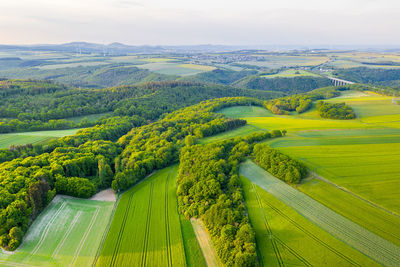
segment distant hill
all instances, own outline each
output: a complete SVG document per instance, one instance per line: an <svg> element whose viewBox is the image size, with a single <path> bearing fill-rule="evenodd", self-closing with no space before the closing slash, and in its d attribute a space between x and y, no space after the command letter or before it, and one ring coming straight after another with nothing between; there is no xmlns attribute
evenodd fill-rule
<svg viewBox="0 0 400 267"><path fill-rule="evenodd" d="M307 92L317 88L325 87L330 85L329 79L322 77L310 77L306 76L302 77L284 78L264 78L257 76L250 76L245 78L234 83L234 86L242 88L255 89L261 90L276 91L283 92L287 94L293 94Z"/></svg>
<svg viewBox="0 0 400 267"><path fill-rule="evenodd" d="M139 83L142 82L159 81L174 80L178 77L174 76L155 73L145 69L140 69L133 66L127 66L123 64L108 64L110 65L87 66L67 67L65 68L49 69L29 68L0 71L0 77L4 77L12 79L32 79L51 80L62 83L72 85L76 87L95 88L101 88Z"/></svg>
<svg viewBox="0 0 400 267"><path fill-rule="evenodd" d="M215 69L215 70L198 74L181 78L180 80L191 81L201 82L206 83L213 83L220 84L229 85L241 79L250 75L253 75L257 73L257 71L251 70L236 71L230 70Z"/></svg>

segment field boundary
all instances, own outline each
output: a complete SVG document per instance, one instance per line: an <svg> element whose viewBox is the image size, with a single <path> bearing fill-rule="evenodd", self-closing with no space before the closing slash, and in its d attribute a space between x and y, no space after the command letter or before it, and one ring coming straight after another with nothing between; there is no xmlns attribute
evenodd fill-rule
<svg viewBox="0 0 400 267"><path fill-rule="evenodd" d="M190 220L194 231L198 242L205 260L208 267L219 267L220 265L218 256L217 256L212 244L210 237L208 233L199 219L191 218ZM202 235L205 238L201 238Z"/></svg>

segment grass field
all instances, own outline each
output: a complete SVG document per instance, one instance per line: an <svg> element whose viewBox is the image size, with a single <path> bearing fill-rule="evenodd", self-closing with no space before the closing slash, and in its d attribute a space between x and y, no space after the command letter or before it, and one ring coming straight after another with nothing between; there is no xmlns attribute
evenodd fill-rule
<svg viewBox="0 0 400 267"><path fill-rule="evenodd" d="M241 176L242 183L245 195L246 205L252 225L255 230L260 262L262 266L333 266L349 266L354 265L373 266L378 264L332 236L309 221L293 209L259 187L253 184L246 178Z"/></svg>
<svg viewBox="0 0 400 267"><path fill-rule="evenodd" d="M247 161L240 166L240 174L247 178L262 189L290 207L309 221L346 244L362 253L357 258L353 256L346 257L362 266L368 266L365 257L361 257L363 254L383 265L390 266L394 266L400 262L400 247L399 247L358 225L335 212L276 178L251 161ZM337 250L338 246L332 246ZM265 203L269 203L268 199ZM293 234L288 235L293 237Z"/></svg>
<svg viewBox="0 0 400 267"><path fill-rule="evenodd" d="M203 72L208 71L215 69L214 67L202 65L192 64L186 64L174 63L162 61L150 62L145 64L137 65L137 67L147 69L161 74L172 75L183 76L192 75Z"/></svg>
<svg viewBox="0 0 400 267"><path fill-rule="evenodd" d="M114 202L108 202L78 199L62 196L56 196L50 204L33 223L29 229L21 246L12 254L7 254L0 252L0 266L90 266L95 258L114 205Z"/></svg>
<svg viewBox="0 0 400 267"><path fill-rule="evenodd" d="M245 125L245 126L229 131L225 132L198 140L198 143L202 144L206 144L220 141L240 136L243 137L251 134L257 132L263 132L263 130L259 128L252 125Z"/></svg>
<svg viewBox="0 0 400 267"><path fill-rule="evenodd" d="M177 170L177 166L173 166L159 171L123 194L119 202L115 215L96 266L185 266L189 263L194 262L199 263L195 266L205 266L202 262L203 258L192 259L200 254L193 243L193 235L185 222L185 231L182 231L181 221L177 210L176 187L175 179ZM188 248L196 248L193 252ZM186 255L185 251L191 251ZM185 248L186 245L190 247Z"/></svg>
<svg viewBox="0 0 400 267"><path fill-rule="evenodd" d="M43 143L51 139L75 134L79 129L69 129L67 130L42 131L29 132L15 133L4 134L0 134L0 148L7 148L12 145L19 145L30 144Z"/></svg>
<svg viewBox="0 0 400 267"><path fill-rule="evenodd" d="M309 71L293 69L289 69L278 73L277 74L267 75L263 75L260 77L267 78L286 78L301 77L308 76L317 77L321 77L321 76Z"/></svg>

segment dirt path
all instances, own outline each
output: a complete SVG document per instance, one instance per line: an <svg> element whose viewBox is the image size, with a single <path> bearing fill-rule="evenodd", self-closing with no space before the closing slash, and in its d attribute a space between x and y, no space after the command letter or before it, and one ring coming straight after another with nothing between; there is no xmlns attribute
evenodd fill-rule
<svg viewBox="0 0 400 267"><path fill-rule="evenodd" d="M210 237L205 228L203 224L199 219L191 218L190 220L192 224L195 234L200 246L208 267L216 267L220 266L219 263L218 258L214 249L212 245Z"/></svg>
<svg viewBox="0 0 400 267"><path fill-rule="evenodd" d="M116 201L116 197L115 193L113 189L109 188L110 189L103 190L99 192L90 198L92 200L102 201L106 201L115 202Z"/></svg>

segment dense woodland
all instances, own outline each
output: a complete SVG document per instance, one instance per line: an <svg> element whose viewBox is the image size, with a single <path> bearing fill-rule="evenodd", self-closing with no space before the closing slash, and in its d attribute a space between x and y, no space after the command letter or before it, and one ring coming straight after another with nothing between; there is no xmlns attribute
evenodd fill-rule
<svg viewBox="0 0 400 267"><path fill-rule="evenodd" d="M29 61L21 62L21 60L8 60L8 66L13 63L17 63L16 67L21 67L1 71L1 58L0 60L0 77L7 77L11 79L25 79L29 78L43 80L51 80L58 83L68 84L72 86L86 88L102 88L111 87L156 81L171 81L176 79L178 77L155 73L148 70L135 67L131 65L121 64L112 64L92 66L82 66L48 69L42 69L37 67L39 66L48 64L48 62L38 61ZM19 64L24 64L24 66L18 65Z"/></svg>
<svg viewBox="0 0 400 267"><path fill-rule="evenodd" d="M390 86L400 88L400 69L392 69L357 67L358 68L339 69L334 71L334 74L343 79L359 83L366 83L384 86Z"/></svg>
<svg viewBox="0 0 400 267"><path fill-rule="evenodd" d="M319 113L322 118L335 119L347 120L348 119L354 119L356 116L354 112L351 107L347 106L344 102L342 103L329 103L322 101L318 101L316 106Z"/></svg>
<svg viewBox="0 0 400 267"><path fill-rule="evenodd" d="M280 95L279 93L242 89L234 89L230 87L219 85L209 85L187 82L170 82L148 83L141 85L125 86L103 89L76 89L44 81L35 81L5 80L0 82L0 133L26 131L64 129L73 127L88 127L89 123L75 125L64 118L107 112L111 112L115 115L122 116L130 116L135 115L150 121L158 119L161 115L183 107L195 104L207 99L230 96L241 96L256 97L262 99L269 99Z"/></svg>

